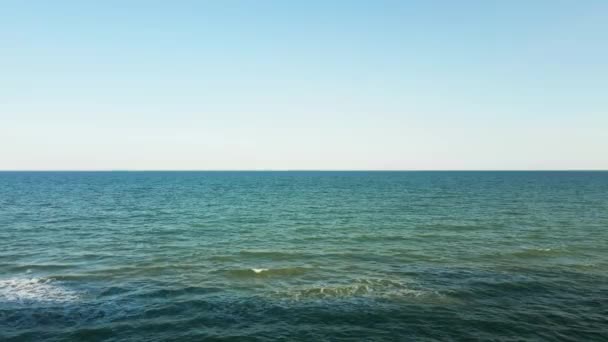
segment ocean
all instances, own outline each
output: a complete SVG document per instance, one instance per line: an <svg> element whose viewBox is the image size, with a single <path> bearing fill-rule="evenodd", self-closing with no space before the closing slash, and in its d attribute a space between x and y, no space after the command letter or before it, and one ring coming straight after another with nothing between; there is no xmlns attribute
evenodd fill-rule
<svg viewBox="0 0 608 342"><path fill-rule="evenodd" d="M0 341L198 341L202 340L267 341L385 341L485 340L608 341L608 172L222 172L0 172Z"/></svg>

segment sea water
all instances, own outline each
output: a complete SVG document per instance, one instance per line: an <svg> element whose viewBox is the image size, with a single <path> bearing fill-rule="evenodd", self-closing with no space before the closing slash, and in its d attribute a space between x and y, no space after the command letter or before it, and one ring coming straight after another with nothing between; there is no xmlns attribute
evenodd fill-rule
<svg viewBox="0 0 608 342"><path fill-rule="evenodd" d="M566 340L608 340L608 172L0 172L0 340L112 341L223 340Z"/></svg>

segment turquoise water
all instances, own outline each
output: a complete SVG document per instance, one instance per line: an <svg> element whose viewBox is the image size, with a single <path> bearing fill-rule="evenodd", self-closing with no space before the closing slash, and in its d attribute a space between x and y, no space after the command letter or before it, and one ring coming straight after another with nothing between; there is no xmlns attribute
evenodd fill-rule
<svg viewBox="0 0 608 342"><path fill-rule="evenodd" d="M234 340L511 340L606 340L608 336L608 172L43 172L1 172L0 177L0 340L117 340L146 341L219 339Z"/></svg>

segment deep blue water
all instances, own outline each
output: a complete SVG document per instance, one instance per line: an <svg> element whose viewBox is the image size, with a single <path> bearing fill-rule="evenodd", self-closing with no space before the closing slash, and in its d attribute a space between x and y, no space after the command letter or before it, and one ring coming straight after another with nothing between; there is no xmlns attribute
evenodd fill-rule
<svg viewBox="0 0 608 342"><path fill-rule="evenodd" d="M608 341L608 172L0 172L0 340L30 340L145 341L223 339L230 340L515 340Z"/></svg>

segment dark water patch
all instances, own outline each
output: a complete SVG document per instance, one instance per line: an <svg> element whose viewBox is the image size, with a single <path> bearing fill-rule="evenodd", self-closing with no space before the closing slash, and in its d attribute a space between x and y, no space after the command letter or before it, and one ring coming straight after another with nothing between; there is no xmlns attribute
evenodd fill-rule
<svg viewBox="0 0 608 342"><path fill-rule="evenodd" d="M214 287L208 287L188 286L184 287L178 286L162 286L164 287L143 291L138 292L136 296L144 298L167 299L186 296L187 297L192 296L196 297L201 296L212 294L220 293L224 291L222 288Z"/></svg>
<svg viewBox="0 0 608 342"><path fill-rule="evenodd" d="M227 297L218 301L208 300L195 300L148 303L141 302L129 311L118 305L112 308L86 305L74 306L67 309L58 307L45 310L43 316L30 309L17 313L22 319L12 324L7 332L26 339L30 336L22 330L53 326L71 329L52 332L48 335L70 339L85 336L90 339L155 339L167 337L175 338L187 336L207 337L244 336L283 336L289 339L303 340L309 337L341 337L362 338L370 333L377 333L384 338L409 337L419 339L431 338L462 339L488 338L499 332L505 338L538 338L538 327L552 323L566 325L568 329L544 330L543 337L553 339L559 337L597 337L601 321L592 321L586 326L576 325L577 317L566 315L558 317L551 316L550 306L538 308L519 308L524 314L520 316L514 314L506 318L500 315L500 306L493 306L462 303L446 305L440 302L405 302L371 298L355 291L342 291L338 287L327 297L319 298L320 290L311 289L308 300L286 302L282 300L257 298L241 299ZM369 281L369 285L389 289L401 289L405 284L379 280ZM529 317L525 311L534 315Z"/></svg>
<svg viewBox="0 0 608 342"><path fill-rule="evenodd" d="M65 274L52 274L47 277L52 280L69 282L71 281L74 282L84 282L107 281L113 279L106 274L86 273L67 273Z"/></svg>
<svg viewBox="0 0 608 342"><path fill-rule="evenodd" d="M106 287L100 290L99 294L97 295L100 297L113 297L123 295L127 293L129 293L133 291L134 290L126 287L114 286L109 286L111 287Z"/></svg>

